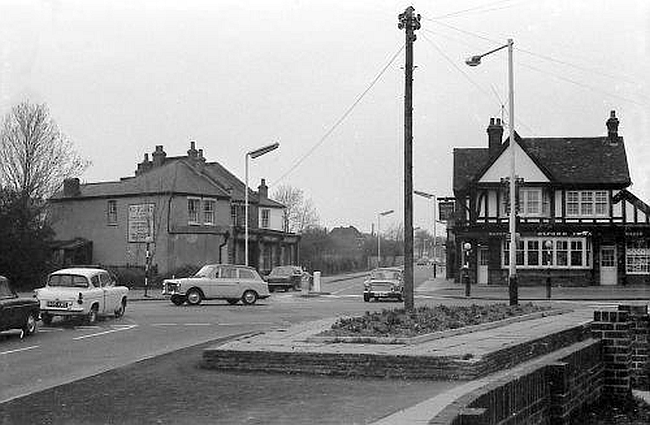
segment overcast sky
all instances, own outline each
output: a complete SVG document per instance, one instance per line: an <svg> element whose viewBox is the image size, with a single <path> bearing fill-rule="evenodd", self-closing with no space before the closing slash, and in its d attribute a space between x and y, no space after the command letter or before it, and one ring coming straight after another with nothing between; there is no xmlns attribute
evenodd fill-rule
<svg viewBox="0 0 650 425"><path fill-rule="evenodd" d="M504 44L509 37L515 40L515 125L520 136L604 136L610 110L616 110L624 137L633 184L631 191L650 204L650 2L643 0L449 0L411 2L371 0L206 0L92 0L0 0L0 111L4 115L12 105L24 99L47 104L63 132L72 139L82 156L93 163L81 178L85 182L109 181L132 175L143 156L161 144L169 156L184 155L193 139L209 161L218 161L244 180L244 152L279 140L281 148L251 163L251 185L266 177L271 193L279 183L302 188L315 204L324 226L353 226L368 232L379 211L394 209L397 213L382 219L382 230L402 221L404 52L395 57L404 42L404 32L397 29L397 16L411 3L423 17L415 46L414 105L414 188L441 196L452 196L452 148L457 147L486 147L488 118L501 115L501 105L507 98L507 51L485 58L481 67L468 68L463 59ZM415 197L414 226L431 228L431 202ZM337 127L336 123L372 84L371 88Z"/></svg>

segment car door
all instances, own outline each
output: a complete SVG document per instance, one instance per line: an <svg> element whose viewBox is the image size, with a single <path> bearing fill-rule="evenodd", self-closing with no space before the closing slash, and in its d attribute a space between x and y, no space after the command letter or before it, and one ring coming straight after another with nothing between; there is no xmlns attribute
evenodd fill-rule
<svg viewBox="0 0 650 425"><path fill-rule="evenodd" d="M102 286L106 281L102 281L101 272L92 276L90 280L90 285L88 289L89 294L90 294L89 298L97 302L98 306L97 314L104 314L106 311L106 297L105 290Z"/></svg>
<svg viewBox="0 0 650 425"><path fill-rule="evenodd" d="M114 282L109 273L101 273L100 278L101 284L103 291L105 307L105 313L111 313L117 308L119 295L114 285Z"/></svg>
<svg viewBox="0 0 650 425"><path fill-rule="evenodd" d="M261 283L261 281L257 279L257 274L253 271L248 269L240 268L238 271L239 275L237 291L240 298L245 290L252 289L259 294L260 290L259 286Z"/></svg>
<svg viewBox="0 0 650 425"><path fill-rule="evenodd" d="M239 287L237 269L235 266L221 266L219 272L219 277L215 280L218 294L216 298L238 298L242 295L239 292Z"/></svg>

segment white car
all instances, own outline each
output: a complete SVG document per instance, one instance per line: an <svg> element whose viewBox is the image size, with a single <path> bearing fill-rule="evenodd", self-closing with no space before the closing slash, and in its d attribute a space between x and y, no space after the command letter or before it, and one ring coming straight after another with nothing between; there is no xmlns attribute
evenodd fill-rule
<svg viewBox="0 0 650 425"><path fill-rule="evenodd" d="M113 315L120 318L124 313L127 305L128 288L124 286L118 286L108 271L98 268L83 268L79 267L59 270L50 274L47 279L47 283L45 287L35 290L36 296L40 303L41 317L44 324L50 324L54 316L75 316L85 318L87 323L94 323L100 315Z"/></svg>
<svg viewBox="0 0 650 425"><path fill-rule="evenodd" d="M203 266L193 277L174 279L163 280L163 295L169 295L173 304L179 306L186 302L190 305L199 305L203 299L224 299L231 304L236 304L240 300L247 305L253 304L259 299L270 297L268 285L260 276L254 268L241 265L212 264Z"/></svg>

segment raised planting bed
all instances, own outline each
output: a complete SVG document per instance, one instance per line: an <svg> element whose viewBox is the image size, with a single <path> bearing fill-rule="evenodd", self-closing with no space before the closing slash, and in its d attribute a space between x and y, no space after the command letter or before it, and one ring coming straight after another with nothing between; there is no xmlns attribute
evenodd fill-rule
<svg viewBox="0 0 650 425"><path fill-rule="evenodd" d="M370 342L375 341L381 343L404 343L416 338L462 328L469 329L483 329L485 325L492 324L501 325L506 324L509 320L526 317L534 318L551 313L551 307L528 304L512 306L505 304L459 306L451 306L439 305L434 307L424 306L418 307L412 312L408 312L404 309L385 309L380 312L367 312L362 316L339 319L328 329L314 336L316 338L330 339L342 342ZM553 314L559 314L565 312L554 310Z"/></svg>

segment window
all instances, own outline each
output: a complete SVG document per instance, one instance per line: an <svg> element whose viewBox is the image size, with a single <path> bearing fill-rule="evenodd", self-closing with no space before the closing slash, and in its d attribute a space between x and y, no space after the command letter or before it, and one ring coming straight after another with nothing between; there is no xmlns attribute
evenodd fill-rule
<svg viewBox="0 0 650 425"><path fill-rule="evenodd" d="M239 278L242 279L251 280L255 280L255 276L253 272L250 270L243 269L239 269Z"/></svg>
<svg viewBox="0 0 650 425"><path fill-rule="evenodd" d="M223 267L220 269L220 273L219 278L236 279L237 277L237 269L234 267Z"/></svg>
<svg viewBox="0 0 650 425"><path fill-rule="evenodd" d="M591 245L586 238L565 237L561 238L524 237L519 240L517 244L516 262L517 267L526 268L585 268L590 266L591 261L591 257L590 253ZM504 241L503 248L503 267L509 266L509 244Z"/></svg>
<svg viewBox="0 0 650 425"><path fill-rule="evenodd" d="M107 224L110 225L117 225L117 201L115 200L109 200L107 203Z"/></svg>
<svg viewBox="0 0 650 425"><path fill-rule="evenodd" d="M520 189L520 211L522 216L537 216L541 214L542 210L542 193L541 189L533 189L528 188L524 189Z"/></svg>
<svg viewBox="0 0 650 425"><path fill-rule="evenodd" d="M209 199L205 199L203 202L203 223L207 225L215 225L215 204L216 204L215 200Z"/></svg>
<svg viewBox="0 0 650 425"><path fill-rule="evenodd" d="M188 224L200 224L199 218L200 204L200 198L188 198Z"/></svg>
<svg viewBox="0 0 650 425"><path fill-rule="evenodd" d="M269 228L270 226L270 210L268 209L261 209L261 228Z"/></svg>
<svg viewBox="0 0 650 425"><path fill-rule="evenodd" d="M568 191L566 199L566 212L567 216L579 217L580 216L585 217L608 216L609 212L609 200L607 191Z"/></svg>
<svg viewBox="0 0 650 425"><path fill-rule="evenodd" d="M642 239L638 239L636 240L628 241L626 247L626 273L631 274L650 274L650 241Z"/></svg>

